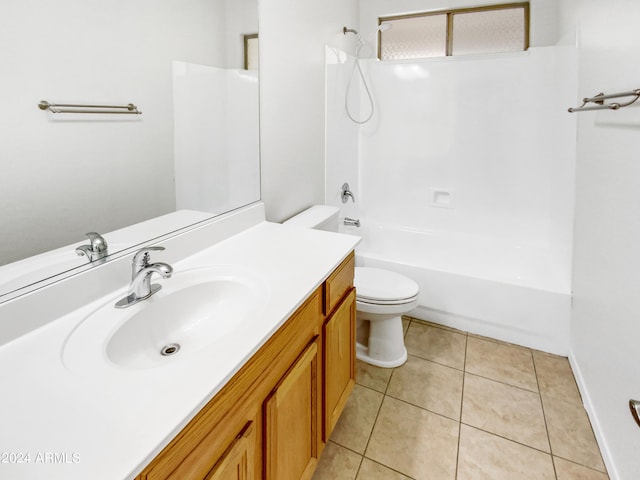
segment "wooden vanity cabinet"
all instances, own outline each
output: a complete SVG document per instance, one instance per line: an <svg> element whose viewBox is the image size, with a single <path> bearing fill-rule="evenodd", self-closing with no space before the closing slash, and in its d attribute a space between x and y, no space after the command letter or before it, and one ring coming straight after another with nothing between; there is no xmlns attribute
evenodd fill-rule
<svg viewBox="0 0 640 480"><path fill-rule="evenodd" d="M353 254L351 254L284 324L138 476L136 480L302 480L311 478L327 439L336 422L353 387L355 375L355 294L353 288Z"/></svg>
<svg viewBox="0 0 640 480"><path fill-rule="evenodd" d="M355 297L355 289L351 288L346 296L323 326L324 350L324 411L323 440L327 442L343 410L347 400L351 393L355 384L355 318L356 314Z"/></svg>
<svg viewBox="0 0 640 480"><path fill-rule="evenodd" d="M306 349L276 387L264 405L264 413L265 443L264 448L265 480L292 479L310 479L316 467L319 455L319 438L318 433L320 425L319 386L318 340L316 339Z"/></svg>
<svg viewBox="0 0 640 480"><path fill-rule="evenodd" d="M254 472L255 458L254 460L255 448L256 430L253 422L249 422L241 434L236 438L228 449L207 476L205 480L249 480L257 478Z"/></svg>
<svg viewBox="0 0 640 480"><path fill-rule="evenodd" d="M324 355L323 376L323 406L324 412L323 441L327 442L343 410L347 400L352 391L355 384L356 336L356 311L354 282L355 260L353 252L330 276L324 284L324 311L326 320L323 325Z"/></svg>

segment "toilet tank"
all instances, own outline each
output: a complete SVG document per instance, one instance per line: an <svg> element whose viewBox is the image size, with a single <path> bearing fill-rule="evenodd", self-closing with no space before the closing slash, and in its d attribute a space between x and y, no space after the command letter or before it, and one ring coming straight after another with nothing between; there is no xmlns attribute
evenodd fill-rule
<svg viewBox="0 0 640 480"><path fill-rule="evenodd" d="M339 224L339 217L340 209L337 207L322 205L317 205L311 207L283 222L284 225L316 229L334 232L338 232Z"/></svg>

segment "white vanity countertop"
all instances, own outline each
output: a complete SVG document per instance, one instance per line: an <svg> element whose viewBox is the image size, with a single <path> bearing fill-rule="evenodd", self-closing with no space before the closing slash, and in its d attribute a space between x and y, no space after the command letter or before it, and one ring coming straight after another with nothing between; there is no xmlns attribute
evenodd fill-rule
<svg viewBox="0 0 640 480"><path fill-rule="evenodd" d="M188 356L170 358L170 365L142 370L127 370L105 362L84 372L67 368L63 362L62 354L64 342L85 317L106 303L115 302L126 293L128 279L124 277L122 288L7 344L0 348L0 406L2 413L0 440L0 478L21 479L129 479L138 474L222 387L326 278L357 245L359 237L310 230L263 222L194 255L172 265L175 273L191 268L230 264L251 269L263 277L269 287L268 300L260 315L248 322L241 334L231 334L213 348L205 348ZM171 279L153 280L168 285Z"/></svg>

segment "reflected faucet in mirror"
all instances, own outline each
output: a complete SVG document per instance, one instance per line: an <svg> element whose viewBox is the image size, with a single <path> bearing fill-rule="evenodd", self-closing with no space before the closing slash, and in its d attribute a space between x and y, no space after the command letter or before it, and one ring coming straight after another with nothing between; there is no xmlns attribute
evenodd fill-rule
<svg viewBox="0 0 640 480"><path fill-rule="evenodd" d="M126 308L148 298L161 289L161 285L157 284L151 284L151 278L154 273L160 274L163 278L170 278L173 272L173 268L168 264L160 262L150 263L150 255L151 251L163 251L165 247L144 247L134 254L132 265L132 277L127 296L118 301L115 305L116 308Z"/></svg>
<svg viewBox="0 0 640 480"><path fill-rule="evenodd" d="M90 244L77 247L75 251L80 256L85 255L90 263L99 260L104 259L108 254L108 245L105 239L97 232L89 232L85 234L90 239Z"/></svg>

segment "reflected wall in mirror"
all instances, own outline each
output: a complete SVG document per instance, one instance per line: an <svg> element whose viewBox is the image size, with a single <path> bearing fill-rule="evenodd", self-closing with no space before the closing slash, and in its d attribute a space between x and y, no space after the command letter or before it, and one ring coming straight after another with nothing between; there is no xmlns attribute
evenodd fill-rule
<svg viewBox="0 0 640 480"><path fill-rule="evenodd" d="M244 36L258 32L257 0L114 0L106 2L95 0L6 0L0 7L0 47L2 78L0 129L0 210L2 217L0 244L0 271L21 260L68 245L71 250L86 242L85 232L110 232L179 210L197 211L211 217L260 200L260 187L257 70L244 70ZM38 109L41 99L53 103L136 105L143 115L55 114ZM140 242L140 237L129 242L121 236L111 244L110 255ZM87 257L74 257L72 267L87 265ZM203 214L185 214L185 226ZM49 267L42 279L59 273ZM7 290L0 287L0 302ZM13 281L11 289L23 286ZM167 231L150 234L150 239Z"/></svg>

